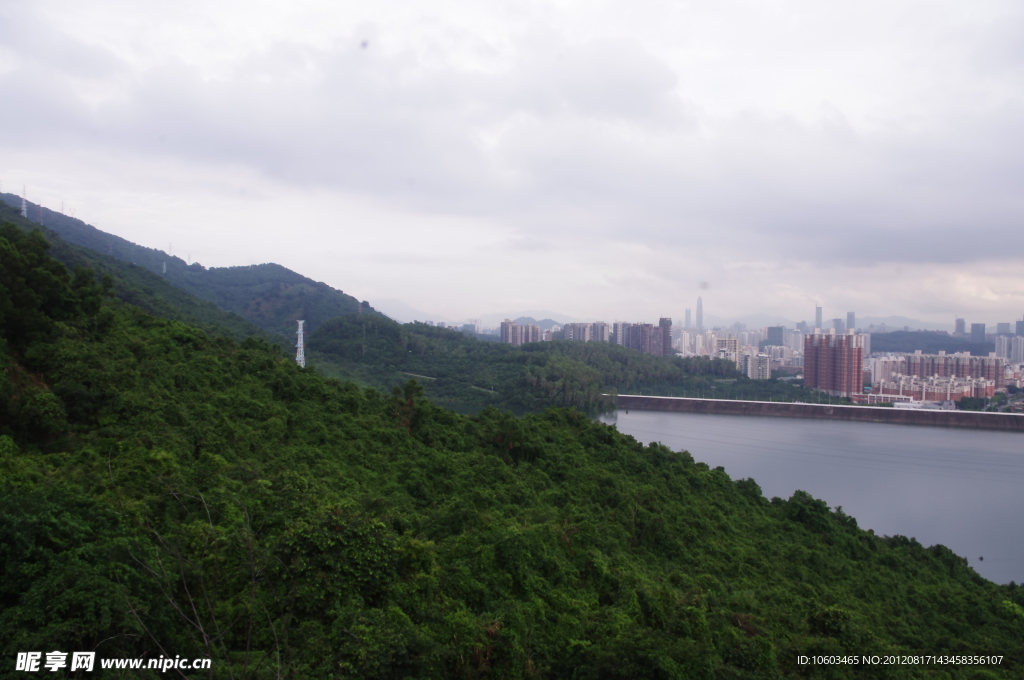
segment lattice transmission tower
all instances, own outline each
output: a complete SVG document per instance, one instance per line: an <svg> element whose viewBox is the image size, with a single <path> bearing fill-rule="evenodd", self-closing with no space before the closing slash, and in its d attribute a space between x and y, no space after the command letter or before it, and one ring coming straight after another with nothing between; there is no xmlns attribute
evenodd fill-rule
<svg viewBox="0 0 1024 680"><path fill-rule="evenodd" d="M304 332L303 328L304 324L304 320L298 320L297 340L296 351L296 363L305 369L306 364L304 352Z"/></svg>

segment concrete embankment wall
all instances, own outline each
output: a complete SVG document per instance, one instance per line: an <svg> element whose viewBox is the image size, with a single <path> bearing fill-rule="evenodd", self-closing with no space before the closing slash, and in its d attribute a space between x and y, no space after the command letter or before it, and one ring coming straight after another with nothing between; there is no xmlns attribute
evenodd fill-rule
<svg viewBox="0 0 1024 680"><path fill-rule="evenodd" d="M962 411L918 410L870 407L791 403L645 396L631 395L618 395L615 400L619 409L628 409L735 415L830 419L852 421L934 426L970 429L1007 431L1024 433L1024 415L1003 413L993 413Z"/></svg>

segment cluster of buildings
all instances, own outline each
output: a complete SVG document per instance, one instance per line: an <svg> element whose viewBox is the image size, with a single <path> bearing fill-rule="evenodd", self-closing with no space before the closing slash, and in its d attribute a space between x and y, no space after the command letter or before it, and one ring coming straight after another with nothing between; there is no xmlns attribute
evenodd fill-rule
<svg viewBox="0 0 1024 680"><path fill-rule="evenodd" d="M956 319L956 335L976 341L995 343L995 351L984 357L964 353L927 355L921 351L872 357L871 334L858 329L855 312L829 320L824 319L821 306L815 308L814 326L802 321L793 328L778 326L750 330L740 322L728 328L704 329L702 300L698 297L695 315L686 309L682 326L673 326L672 319L664 316L657 324L616 322L568 323L545 331L532 324L520 325L506 319L500 327L500 341L514 345L556 339L617 344L647 354L662 356L704 356L732 360L738 369L752 379L770 379L774 371L803 376L804 387L862 403L894 402L904 406L943 402L949 404L965 397L991 397L1008 386L1024 387L1024 320L1016 321L1016 333L1010 332L1010 323L999 323L995 334L987 334L985 324L972 324L968 335L964 319Z"/></svg>
<svg viewBox="0 0 1024 680"><path fill-rule="evenodd" d="M993 397L998 389L1004 388L1020 378L1003 358L992 355L985 357L972 356L966 353L925 355L920 350L910 354L871 358L869 370L871 394L904 397L923 402L942 401L958 401L964 397Z"/></svg>
<svg viewBox="0 0 1024 680"><path fill-rule="evenodd" d="M1022 366L1009 364L994 352L984 358L966 353L928 355L919 350L909 354L896 354L870 358L865 350L865 340L870 337L852 330L840 335L831 328L828 333L815 332L806 336L803 357L804 387L826 392L831 395L849 398L856 403L906 402L906 406L955 402L965 397L991 397L1008 386L1022 384Z"/></svg>
<svg viewBox="0 0 1024 680"><path fill-rule="evenodd" d="M533 324L519 325L507 319L500 326L500 342L517 346L527 343L533 342L548 341L552 339L551 331L542 331L538 325Z"/></svg>
<svg viewBox="0 0 1024 680"><path fill-rule="evenodd" d="M499 334L500 342L515 345L559 339L583 342L603 342L621 345L645 354L651 354L659 356L673 356L675 353L672 342L672 319L667 317L660 319L658 324L618 322L611 324L605 322L569 323L544 331L534 324L518 324L506 318L500 325Z"/></svg>
<svg viewBox="0 0 1024 680"><path fill-rule="evenodd" d="M973 343L997 342L997 356L1004 358L1011 358L1001 354L998 346L1000 338L1012 339L1014 337L1024 337L1024 319L1015 321L1015 331L1011 331L1011 322L997 322L995 333L988 333L986 323L972 323L968 334L966 321L962 318L956 318L954 325L954 337L968 339Z"/></svg>

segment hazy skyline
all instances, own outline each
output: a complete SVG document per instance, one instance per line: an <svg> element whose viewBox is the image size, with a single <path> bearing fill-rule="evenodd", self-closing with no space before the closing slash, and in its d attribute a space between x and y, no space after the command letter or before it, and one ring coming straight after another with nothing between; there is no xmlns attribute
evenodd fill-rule
<svg viewBox="0 0 1024 680"><path fill-rule="evenodd" d="M831 315L905 316L949 325L955 315L992 324L1024 315L1024 198L1019 190L1024 176L1024 8L1009 2L868 2L841 7L809 2L380 2L371 4L222 2L139 3L8 0L0 10L0 174L4 191L29 190L29 199L58 210L62 201L88 223L146 246L168 248L210 267L274 261L371 302L392 299L453 320L509 309L555 309L579 318L678 318L701 295L710 314L725 319L761 314L808 320L817 302Z"/></svg>

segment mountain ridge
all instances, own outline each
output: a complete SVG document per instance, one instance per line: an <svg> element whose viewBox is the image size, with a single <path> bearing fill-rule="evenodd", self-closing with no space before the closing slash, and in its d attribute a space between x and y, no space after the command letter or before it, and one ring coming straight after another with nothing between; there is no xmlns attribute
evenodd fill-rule
<svg viewBox="0 0 1024 680"><path fill-rule="evenodd" d="M312 331L327 319L350 313L381 314L368 303L275 263L207 268L198 263L188 263L159 249L146 247L101 230L76 218L54 211L27 201L29 221L44 226L65 241L140 267L162 277L171 284L242 318L267 331L287 338L296 332L296 320L305 319L307 330ZM21 198L9 193L2 193L0 199L15 211L20 208Z"/></svg>

